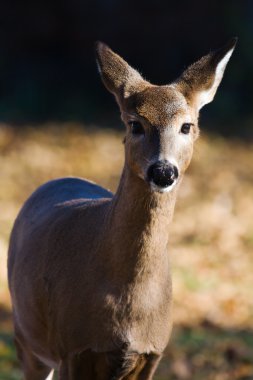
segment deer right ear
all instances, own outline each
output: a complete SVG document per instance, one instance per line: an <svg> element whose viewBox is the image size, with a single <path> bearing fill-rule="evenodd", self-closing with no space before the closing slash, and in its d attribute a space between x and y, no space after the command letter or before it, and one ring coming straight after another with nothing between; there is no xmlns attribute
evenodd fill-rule
<svg viewBox="0 0 253 380"><path fill-rule="evenodd" d="M224 46L222 48L210 53L199 60L186 69L181 76L175 83L178 88L185 96L189 101L194 103L198 110L208 103L212 101L223 76L227 64L232 54L238 38L233 38Z"/></svg>
<svg viewBox="0 0 253 380"><path fill-rule="evenodd" d="M103 82L105 86L110 92L114 94L117 100L119 101L129 96L134 89L141 83L145 83L141 75L126 62L118 55L111 50L107 45L101 42L96 42L96 57L99 71Z"/></svg>

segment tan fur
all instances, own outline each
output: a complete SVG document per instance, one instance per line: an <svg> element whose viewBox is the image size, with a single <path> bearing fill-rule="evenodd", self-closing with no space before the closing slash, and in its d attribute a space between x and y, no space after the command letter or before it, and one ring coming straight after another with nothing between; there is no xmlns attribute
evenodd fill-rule
<svg viewBox="0 0 253 380"><path fill-rule="evenodd" d="M127 129L125 141L125 162L119 186L115 195L95 184L76 178L68 178L52 181L39 188L26 202L17 218L11 235L8 264L9 283L12 299L16 343L26 380L43 380L53 367L60 370L60 380L81 379L110 380L151 380L160 358L168 343L172 324L172 299L170 265L168 253L169 225L172 218L179 184L191 158L194 142L198 134L198 107L195 100L198 92L211 89L216 76L215 69L223 57L220 53L212 53L210 60L202 59L200 64L193 65L178 81L166 86L154 86L146 81L120 57L100 42L97 47L98 62L101 75L106 86L116 97ZM179 171L179 181L166 193L152 190L147 180L147 171L150 165L160 159L166 159L176 163ZM128 123L133 120L140 121L145 131L144 136L134 136ZM189 135L183 135L180 130L183 123L194 123ZM233 46L223 50L224 56Z"/></svg>

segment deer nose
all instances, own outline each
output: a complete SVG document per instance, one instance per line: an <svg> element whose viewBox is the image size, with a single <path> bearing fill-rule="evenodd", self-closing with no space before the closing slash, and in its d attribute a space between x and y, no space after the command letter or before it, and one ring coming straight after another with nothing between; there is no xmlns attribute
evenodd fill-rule
<svg viewBox="0 0 253 380"><path fill-rule="evenodd" d="M149 182L153 182L156 185L162 188L165 188L173 184L174 182L178 177L178 171L177 167L169 163L169 162L165 160L163 161L159 161L154 164L150 166L147 173Z"/></svg>

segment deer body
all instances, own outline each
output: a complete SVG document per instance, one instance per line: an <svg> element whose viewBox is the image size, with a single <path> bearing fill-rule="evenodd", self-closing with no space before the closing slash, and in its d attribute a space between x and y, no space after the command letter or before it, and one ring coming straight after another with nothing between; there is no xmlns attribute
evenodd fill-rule
<svg viewBox="0 0 253 380"><path fill-rule="evenodd" d="M110 351L127 342L135 352L162 352L167 343L170 327L170 309L171 291L167 247L168 231L167 220L170 204L162 211L161 220L151 214L143 203L131 208L131 197L137 189L132 189L133 194L128 194L127 200L117 193L113 199L110 193L97 187L106 198L86 199L88 182L73 178L67 178L50 182L38 189L26 203L16 223L16 228L27 233L22 235L17 247L14 243L15 253L22 249L24 253L14 258L13 268L9 272L15 279L23 262L24 270L20 285L27 299L17 299L17 312L14 307L14 316L25 329L24 334L31 334L31 326L36 326L48 340L45 344L46 351L53 347L53 352L61 352L65 348L55 347L57 334L67 341L63 344L68 353L89 348L95 351ZM149 330L143 322L147 319L156 320L155 313L159 313L159 317L166 326L166 335L159 327L160 335L155 334L148 320ZM34 314L27 315L26 310L30 310L35 306L42 313L53 315L46 326L44 318L40 326ZM119 221L114 212L114 207L122 208ZM44 236L39 246L31 245L31 238L35 245L40 236ZM39 305L33 305L40 288L42 296L37 300ZM73 200L74 187L81 198ZM41 263L35 272L33 260ZM157 269L157 275L154 279L152 271L154 265ZM155 241L151 241L152 231L156 232ZM134 230L132 240L129 235L129 228ZM44 255L50 245L50 255ZM62 307L66 307L66 313L62 314ZM93 236L100 236L99 243ZM28 275L30 281L26 284L25 279ZM109 232L112 228L114 232L113 237ZM62 255L63 251L68 251L68 255ZM80 324L86 326L83 331ZM58 270L62 271L60 279ZM36 214L42 210L44 214ZM41 198L46 202L41 204ZM100 326L98 331L95 326ZM31 287L31 276L33 283ZM36 341L37 331L34 340Z"/></svg>
<svg viewBox="0 0 253 380"><path fill-rule="evenodd" d="M197 126L198 104L196 97L189 98L189 81L188 76L169 86L154 86L143 80L140 75L107 47L101 44L98 48L98 59L102 78L107 88L114 93L121 109L123 122L130 126L125 139L126 159L119 186L115 195L99 186L77 178L68 178L52 181L40 187L25 203L15 223L11 237L8 264L9 282L13 305L16 344L27 380L45 379L51 368L60 369L60 380L81 379L114 380L125 379L151 379L160 357L168 344L172 322L171 305L172 301L170 267L168 252L169 224L172 219L178 186L191 159L193 144L198 132ZM201 86L213 96L212 89L216 76L210 71L208 81ZM217 54L221 56L214 67L233 52L234 42ZM195 124L189 136L182 136L189 133L191 124Z"/></svg>

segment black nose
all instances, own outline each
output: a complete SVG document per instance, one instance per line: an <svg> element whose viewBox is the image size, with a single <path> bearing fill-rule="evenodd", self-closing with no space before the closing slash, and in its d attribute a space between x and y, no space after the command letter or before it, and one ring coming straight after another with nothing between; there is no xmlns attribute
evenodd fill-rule
<svg viewBox="0 0 253 380"><path fill-rule="evenodd" d="M153 183L160 187L164 188L169 186L173 184L173 183L178 177L178 169L167 161L159 161L149 167L148 172L148 180Z"/></svg>

